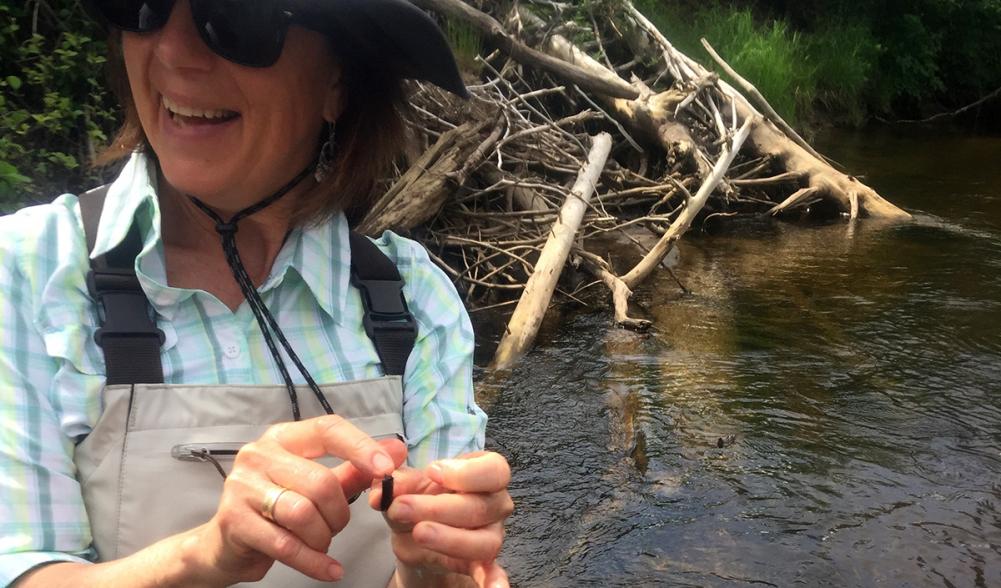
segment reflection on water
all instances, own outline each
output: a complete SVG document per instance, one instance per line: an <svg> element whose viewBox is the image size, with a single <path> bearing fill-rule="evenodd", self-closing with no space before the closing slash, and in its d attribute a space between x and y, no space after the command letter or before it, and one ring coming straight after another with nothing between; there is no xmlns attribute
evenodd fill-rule
<svg viewBox="0 0 1001 588"><path fill-rule="evenodd" d="M869 182L916 214L916 221L907 225L841 224L807 228L771 223L685 240L679 274L693 293L683 297L669 277L646 285L637 295L658 327L649 337L607 328L611 312L571 313L540 339L538 349L503 383L479 382L491 398L488 443L511 458L517 506L504 558L518 586L1001 586L1001 166L1001 140L871 136L839 136L824 148L851 169L867 170Z"/></svg>

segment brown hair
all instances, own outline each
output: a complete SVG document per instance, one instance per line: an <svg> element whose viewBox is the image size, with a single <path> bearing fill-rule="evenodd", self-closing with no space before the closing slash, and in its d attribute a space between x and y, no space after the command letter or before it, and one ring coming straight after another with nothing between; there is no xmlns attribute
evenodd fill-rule
<svg viewBox="0 0 1001 588"><path fill-rule="evenodd" d="M387 174L396 158L402 153L407 144L407 133L402 114L406 104L402 76L391 67L367 65L357 59L346 59L340 53L347 104L337 123L336 152L331 171L321 183L301 196L293 222L298 225L320 223L338 211L344 211L352 222L360 221L374 202L376 182ZM96 165L107 165L128 157L134 151L152 151L141 125L129 85L121 48L120 33L112 32L109 38L109 81L123 109L123 124L110 144L95 159Z"/></svg>

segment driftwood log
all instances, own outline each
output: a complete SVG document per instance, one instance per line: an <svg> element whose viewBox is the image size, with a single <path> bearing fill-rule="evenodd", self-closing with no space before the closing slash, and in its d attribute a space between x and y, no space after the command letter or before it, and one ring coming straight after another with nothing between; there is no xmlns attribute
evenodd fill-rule
<svg viewBox="0 0 1001 588"><path fill-rule="evenodd" d="M381 198L358 227L371 235L390 229L421 238L435 261L451 276L473 310L517 305L494 358L494 367L509 367L530 348L553 294L577 297L560 277L566 266L595 279L584 288L603 284L611 294L616 325L641 330L650 326L649 321L628 316L631 293L663 265L667 255L694 223L742 215L842 215L849 223L863 217L902 220L910 216L852 176L834 167L782 120L760 93L704 41L716 64L740 89L677 50L628 0L555 1L522 0L513 4L470 0L414 0L443 20L449 30L465 30L477 42L467 76L472 99L468 103L428 86L416 85L408 118L423 155L402 164ZM608 260L608 243L622 243L635 251L618 269Z"/></svg>
<svg viewBox="0 0 1001 588"><path fill-rule="evenodd" d="M501 369L509 367L530 349L572 248L582 220L613 146L610 134L603 133L593 138L593 144L586 166L582 169L574 186L563 205L524 291L510 320L508 328L496 351L493 366Z"/></svg>

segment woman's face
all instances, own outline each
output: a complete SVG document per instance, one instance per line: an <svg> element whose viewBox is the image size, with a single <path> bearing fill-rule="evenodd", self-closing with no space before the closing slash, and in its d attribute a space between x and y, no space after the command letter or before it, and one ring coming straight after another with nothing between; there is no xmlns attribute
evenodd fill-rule
<svg viewBox="0 0 1001 588"><path fill-rule="evenodd" d="M335 121L341 110L340 69L325 38L319 33L296 27L290 28L281 58L269 68L249 68L232 63L212 52L201 39L193 23L188 2L179 1L164 29L148 34L123 33L122 43L128 78L140 121L159 162L166 181L177 190L197 197L221 211L235 212L280 189L315 159L325 120Z"/></svg>

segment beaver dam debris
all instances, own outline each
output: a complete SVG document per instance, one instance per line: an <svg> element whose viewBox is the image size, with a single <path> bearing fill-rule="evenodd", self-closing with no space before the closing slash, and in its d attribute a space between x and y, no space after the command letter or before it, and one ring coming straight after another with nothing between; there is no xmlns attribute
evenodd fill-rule
<svg viewBox="0 0 1001 588"><path fill-rule="evenodd" d="M362 231L375 235L385 229L415 233L462 290L471 309L517 304L496 353L493 367L508 368L531 346L564 267L569 263L609 289L617 325L642 331L650 323L629 317L628 302L633 290L657 269L695 220L744 215L841 214L852 222L859 218L907 219L909 215L821 156L773 111L761 95L704 42L717 65L740 86L740 91L679 51L627 0L603 0L578 4L548 0L468 3L461 0L415 0L452 27L471 31L476 46L469 64L471 101L465 102L429 86L417 86L409 122L423 148L421 156L400 169L386 193L359 226ZM637 261L628 268L614 269L602 248L615 241L613 236L635 248ZM654 238L637 238L644 231Z"/></svg>

